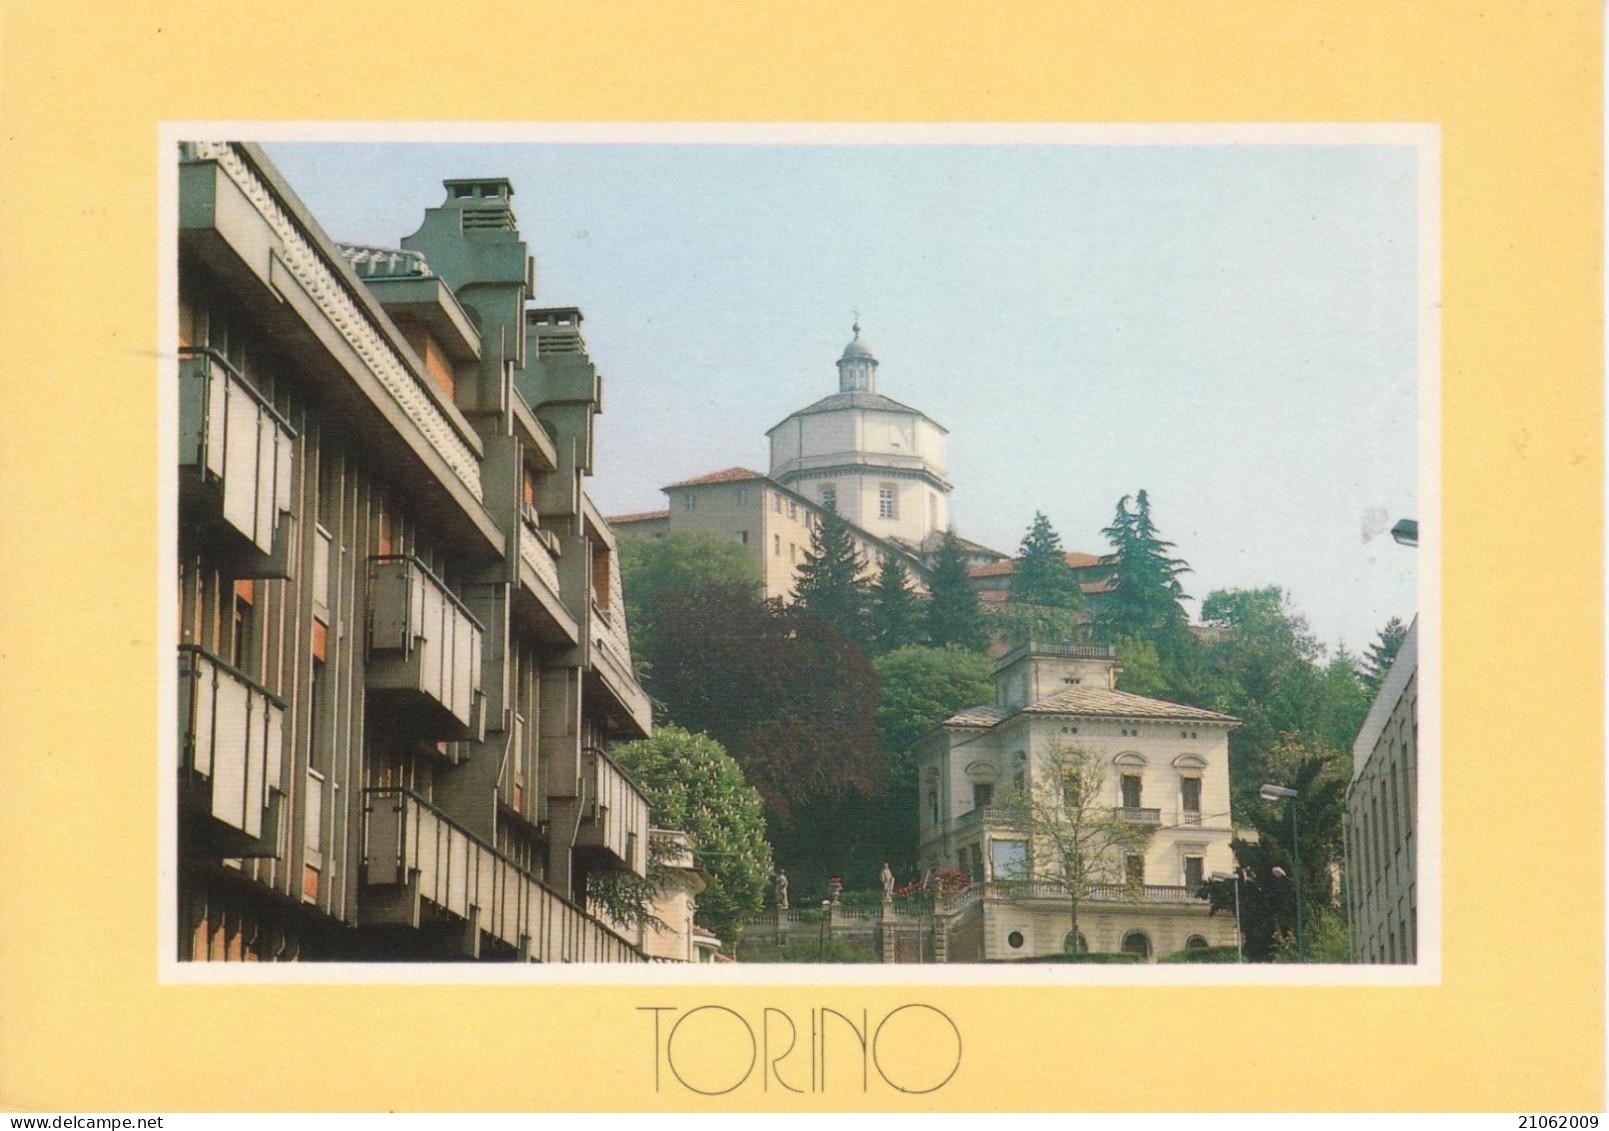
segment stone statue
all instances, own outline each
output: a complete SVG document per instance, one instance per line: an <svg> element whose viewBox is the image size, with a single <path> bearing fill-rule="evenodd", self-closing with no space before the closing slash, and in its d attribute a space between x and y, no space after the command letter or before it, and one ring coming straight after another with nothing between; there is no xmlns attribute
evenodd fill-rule
<svg viewBox="0 0 1609 1131"><path fill-rule="evenodd" d="M892 900L894 887L894 876L886 862L882 866L880 876L883 892L883 899L886 903Z"/></svg>
<svg viewBox="0 0 1609 1131"><path fill-rule="evenodd" d="M778 871L776 878L776 897L778 910L789 910L789 882L784 871Z"/></svg>

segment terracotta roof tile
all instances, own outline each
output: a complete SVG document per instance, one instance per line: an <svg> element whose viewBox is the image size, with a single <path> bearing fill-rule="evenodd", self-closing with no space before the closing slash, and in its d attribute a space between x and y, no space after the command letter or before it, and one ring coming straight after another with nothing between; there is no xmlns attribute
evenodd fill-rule
<svg viewBox="0 0 1609 1131"><path fill-rule="evenodd" d="M664 490L694 486L735 482L764 478L762 474L743 467L734 467L670 484Z"/></svg>
<svg viewBox="0 0 1609 1131"><path fill-rule="evenodd" d="M605 521L612 526L635 522L668 519L669 515L669 510L653 511L606 517Z"/></svg>
<svg viewBox="0 0 1609 1131"><path fill-rule="evenodd" d="M1015 565L1014 558L975 568L969 571L969 576L976 578L1008 576L1014 573ZM1072 552L1065 555L1067 564L1074 569L1084 569L1106 564L1107 559L1101 556L1078 552Z"/></svg>

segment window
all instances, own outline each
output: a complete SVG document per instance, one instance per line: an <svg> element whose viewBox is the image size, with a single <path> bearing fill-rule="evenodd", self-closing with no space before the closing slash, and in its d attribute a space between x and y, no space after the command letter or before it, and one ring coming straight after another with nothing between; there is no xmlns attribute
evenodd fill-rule
<svg viewBox="0 0 1609 1131"><path fill-rule="evenodd" d="M1144 885L1145 862L1143 854L1127 854L1124 859L1124 871L1126 883L1136 885Z"/></svg>
<svg viewBox="0 0 1609 1131"><path fill-rule="evenodd" d="M1026 787L1026 777L1024 772L1019 771L1014 774L1013 783L1014 790L1019 799L1026 799L1027 788Z"/></svg>
<svg viewBox="0 0 1609 1131"><path fill-rule="evenodd" d="M1184 885L1192 891L1197 889L1204 883L1204 857L1195 855L1184 856Z"/></svg>
<svg viewBox="0 0 1609 1131"><path fill-rule="evenodd" d="M311 588L315 615L327 622L329 618L330 567L333 536L321 525L316 527Z"/></svg>
<svg viewBox="0 0 1609 1131"><path fill-rule="evenodd" d="M897 518L897 501L896 488L888 483L878 487L878 514L880 518L889 519Z"/></svg>
<svg viewBox="0 0 1609 1131"><path fill-rule="evenodd" d="M1121 946L1122 953L1136 955L1143 959L1148 960L1151 954L1151 944L1147 935L1143 931L1134 930L1125 934Z"/></svg>
<svg viewBox="0 0 1609 1131"><path fill-rule="evenodd" d="M689 492L683 495L683 505L684 511L693 511L696 507L696 497L693 493Z"/></svg>
<svg viewBox="0 0 1609 1131"><path fill-rule="evenodd" d="M1021 949L1025 944L1025 938L1021 931L1011 931L1007 937L1007 944L1010 949Z"/></svg>
<svg viewBox="0 0 1609 1131"><path fill-rule="evenodd" d="M1063 953L1088 953L1088 945L1085 937L1082 932L1076 932L1069 931L1063 938Z"/></svg>
<svg viewBox="0 0 1609 1131"><path fill-rule="evenodd" d="M1187 777L1181 780L1182 807L1184 811L1184 822L1191 824L1199 824L1201 819L1201 778Z"/></svg>
<svg viewBox="0 0 1609 1131"><path fill-rule="evenodd" d="M745 486L740 486L737 490L737 501L740 503L747 503L749 496L749 488Z"/></svg>
<svg viewBox="0 0 1609 1131"><path fill-rule="evenodd" d="M823 506L830 510L836 510L837 504L836 484L824 484L821 488L821 501Z"/></svg>
<svg viewBox="0 0 1609 1131"><path fill-rule="evenodd" d="M234 582L231 626L230 663L236 668L249 674L254 674L251 662L253 653L254 583L251 579Z"/></svg>
<svg viewBox="0 0 1609 1131"><path fill-rule="evenodd" d="M741 544L746 545L749 543L749 533L747 530L739 531L738 538Z"/></svg>
<svg viewBox="0 0 1609 1131"><path fill-rule="evenodd" d="M307 789L304 832L304 841L307 853L313 855L322 853L322 822L324 777L315 770L309 769L307 777Z"/></svg>
<svg viewBox="0 0 1609 1131"><path fill-rule="evenodd" d="M780 535L773 535L774 541L773 550L774 556L780 556L780 551L781 547L780 540Z"/></svg>
<svg viewBox="0 0 1609 1131"><path fill-rule="evenodd" d="M1185 949L1188 951L1207 949L1209 944L1203 936L1199 935L1190 935L1185 942Z"/></svg>
<svg viewBox="0 0 1609 1131"><path fill-rule="evenodd" d="M992 801L992 784L986 783L973 783L973 808L978 809L988 808Z"/></svg>
<svg viewBox="0 0 1609 1131"><path fill-rule="evenodd" d="M787 514L789 519L797 519L797 506L794 500L790 499L787 503Z"/></svg>
<svg viewBox="0 0 1609 1131"><path fill-rule="evenodd" d="M780 495L773 493L771 497L773 512L780 514L782 511L782 499Z"/></svg>
<svg viewBox="0 0 1609 1131"><path fill-rule="evenodd" d="M1141 788L1141 778L1140 774L1123 773L1120 780L1122 803L1123 808L1139 808L1141 804L1142 793Z"/></svg>
<svg viewBox="0 0 1609 1131"><path fill-rule="evenodd" d="M790 560L796 564L798 559L797 549L797 545L793 543L790 543Z"/></svg>
<svg viewBox="0 0 1609 1131"><path fill-rule="evenodd" d="M992 863L994 880L1022 879L1027 877L1027 845L1025 841L1007 840L997 840L992 842Z"/></svg>
<svg viewBox="0 0 1609 1131"><path fill-rule="evenodd" d="M936 826L939 822L939 814L938 791L936 786L930 785L928 789L928 799L930 811L930 822Z"/></svg>

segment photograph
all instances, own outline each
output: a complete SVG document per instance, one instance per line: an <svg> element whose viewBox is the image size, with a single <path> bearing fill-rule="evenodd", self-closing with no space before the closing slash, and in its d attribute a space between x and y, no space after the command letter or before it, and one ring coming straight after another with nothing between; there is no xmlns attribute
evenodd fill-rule
<svg viewBox="0 0 1609 1131"><path fill-rule="evenodd" d="M763 982L773 966L1061 964L1101 981L1179 964L1397 967L1435 977L1420 943L1435 743L1420 744L1421 603L1418 527L1438 506L1424 458L1436 420L1438 144L1428 128L881 128L471 129L477 140L274 137L176 142L176 722L172 961L176 963L728 964Z"/></svg>

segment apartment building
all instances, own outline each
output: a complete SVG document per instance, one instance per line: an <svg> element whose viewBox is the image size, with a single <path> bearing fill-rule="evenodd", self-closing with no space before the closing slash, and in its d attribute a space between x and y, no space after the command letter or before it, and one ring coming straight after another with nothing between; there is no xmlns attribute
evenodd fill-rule
<svg viewBox="0 0 1609 1131"><path fill-rule="evenodd" d="M1348 871L1345 885L1355 962L1377 964L1414 964L1417 959L1417 818L1418 774L1417 658L1418 618L1413 621L1380 687L1353 747L1354 774L1347 793Z"/></svg>
<svg viewBox="0 0 1609 1131"><path fill-rule="evenodd" d="M446 181L444 198L396 248L340 246L326 234L260 148L246 143L185 143L179 153L178 327L178 958L197 961L490 960L553 962L643 961L641 947L587 908L588 876L610 869L647 875L649 810L643 795L609 758L609 744L649 733L649 701L633 677L613 533L586 495L602 381L579 334L579 311L530 307L535 269L512 212L513 185L500 178Z"/></svg>

